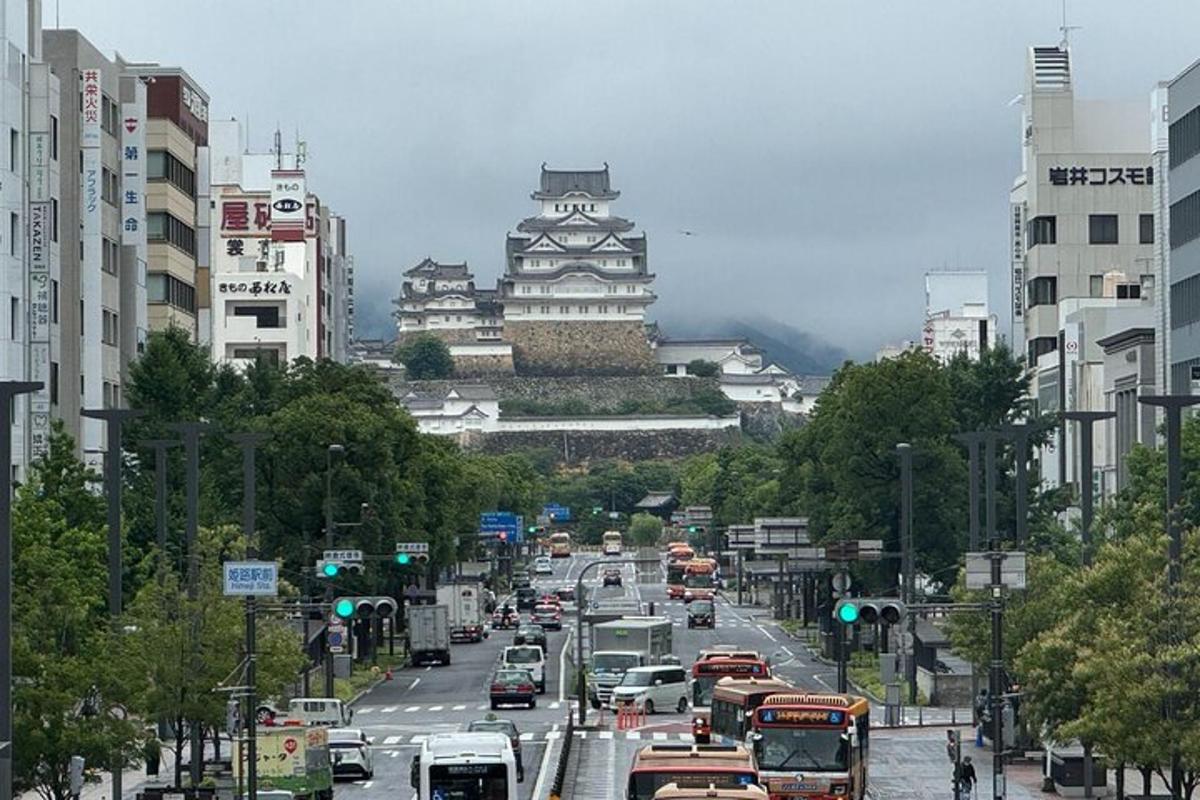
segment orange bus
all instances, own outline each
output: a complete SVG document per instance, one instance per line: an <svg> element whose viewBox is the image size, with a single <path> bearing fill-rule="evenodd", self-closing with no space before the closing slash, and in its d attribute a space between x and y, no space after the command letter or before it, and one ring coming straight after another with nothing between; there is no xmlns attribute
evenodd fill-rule
<svg viewBox="0 0 1200 800"><path fill-rule="evenodd" d="M703 653L692 666L690 694L693 711L692 730L697 742L707 743L711 736L710 707L715 687L720 680L727 678L742 680L770 678L770 670L766 662L753 654L748 657L727 657L722 654Z"/></svg>
<svg viewBox="0 0 1200 800"><path fill-rule="evenodd" d="M683 589L682 598L686 602L698 599L710 600L714 598L716 585L716 563L713 559L703 558L690 560L684 564L683 577Z"/></svg>
<svg viewBox="0 0 1200 800"><path fill-rule="evenodd" d="M658 790L671 783L683 788L698 788L735 789L759 783L758 773L752 752L743 745L712 745L656 744L641 748L636 755L628 778L626 800L652 800Z"/></svg>
<svg viewBox="0 0 1200 800"><path fill-rule="evenodd" d="M571 553L571 538L569 533L561 531L550 535L548 539L549 554L551 558L560 558L569 557Z"/></svg>
<svg viewBox="0 0 1200 800"><path fill-rule="evenodd" d="M744 787L733 789L721 789L710 783L706 786L682 787L675 783L671 783L664 786L654 794L654 800L770 800L766 790L756 785L748 785Z"/></svg>
<svg viewBox="0 0 1200 800"><path fill-rule="evenodd" d="M711 731L715 740L724 743L744 743L751 732L751 724L754 711L770 696L783 693L791 694L797 692L797 688L785 681L776 678L760 679L741 679L725 678L718 681L713 691L710 705Z"/></svg>
<svg viewBox="0 0 1200 800"><path fill-rule="evenodd" d="M833 796L861 800L866 796L869 754L869 702L863 698L849 695L796 693L792 694L776 694L766 698L753 713L751 739L764 782L772 798L824 798Z"/></svg>

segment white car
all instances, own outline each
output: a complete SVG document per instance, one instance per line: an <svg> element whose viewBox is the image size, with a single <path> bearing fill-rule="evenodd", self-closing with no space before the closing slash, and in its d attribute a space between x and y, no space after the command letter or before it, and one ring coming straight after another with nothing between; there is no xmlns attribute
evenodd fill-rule
<svg viewBox="0 0 1200 800"><path fill-rule="evenodd" d="M503 648L501 656L501 664L503 668L526 670L532 674L538 693L544 694L546 690L545 667L545 656L543 648L537 645L516 645Z"/></svg>
<svg viewBox="0 0 1200 800"><path fill-rule="evenodd" d="M343 728L331 728L328 733L328 740L332 770L335 777L350 774L366 779L371 779L374 773L371 746L373 742L361 729Z"/></svg>
<svg viewBox="0 0 1200 800"><path fill-rule="evenodd" d="M687 672L680 666L659 665L631 668L626 672L621 681L613 690L609 707L615 711L623 703L633 703L644 708L647 715L659 711L674 711L684 714L688 708L688 689Z"/></svg>
<svg viewBox="0 0 1200 800"><path fill-rule="evenodd" d="M540 575L553 574L553 566L550 558L546 556L539 556L535 561L533 570L535 574Z"/></svg>

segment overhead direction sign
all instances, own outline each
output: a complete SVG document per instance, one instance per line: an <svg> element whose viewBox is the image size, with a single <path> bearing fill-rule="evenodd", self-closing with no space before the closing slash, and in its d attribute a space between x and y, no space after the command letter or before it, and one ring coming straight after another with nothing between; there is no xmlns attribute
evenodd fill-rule
<svg viewBox="0 0 1200 800"><path fill-rule="evenodd" d="M276 596L278 592L278 566L275 562L257 561L223 562L224 592L225 596Z"/></svg>
<svg viewBox="0 0 1200 800"><path fill-rule="evenodd" d="M485 512L480 515L479 531L482 538L488 538L500 533L506 533L507 541L515 543L522 541L524 532L523 527L523 517L512 512Z"/></svg>
<svg viewBox="0 0 1200 800"><path fill-rule="evenodd" d="M542 510L542 514L549 518L551 522L567 522L571 521L571 508L553 503L544 505Z"/></svg>
<svg viewBox="0 0 1200 800"><path fill-rule="evenodd" d="M328 562L359 562L363 561L363 554L361 550L343 549L345 550L327 550L323 551L323 559Z"/></svg>

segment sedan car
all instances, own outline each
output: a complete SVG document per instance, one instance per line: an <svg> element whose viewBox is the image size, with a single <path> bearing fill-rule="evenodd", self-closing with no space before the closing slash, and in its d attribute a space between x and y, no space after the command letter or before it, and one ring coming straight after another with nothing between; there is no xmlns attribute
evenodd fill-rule
<svg viewBox="0 0 1200 800"><path fill-rule="evenodd" d="M374 773L372 755L370 747L372 741L361 729L343 728L333 728L328 730L328 740L332 770L335 777L351 775L366 779L372 778Z"/></svg>
<svg viewBox="0 0 1200 800"><path fill-rule="evenodd" d="M485 719L472 721L468 724L467 732L496 732L506 734L510 739L516 763L517 777L519 782L524 780L524 772L521 747L520 734L515 723L510 720L497 718L494 714L489 714Z"/></svg>
<svg viewBox="0 0 1200 800"><path fill-rule="evenodd" d="M494 710L505 704L522 704L531 709L536 707L536 700L537 688L532 673L526 670L503 668L495 672L491 681L489 693L491 708Z"/></svg>
<svg viewBox="0 0 1200 800"><path fill-rule="evenodd" d="M559 601L563 603L575 601L575 589L572 587L562 587L555 590L555 594Z"/></svg>
<svg viewBox="0 0 1200 800"><path fill-rule="evenodd" d="M548 575L553 574L553 566L550 558L546 556L539 556L534 563L534 573L538 575Z"/></svg>
<svg viewBox="0 0 1200 800"><path fill-rule="evenodd" d="M511 606L505 605L495 610L492 615L491 626L494 629L510 629L517 628L520 623L520 616L517 610Z"/></svg>
<svg viewBox="0 0 1200 800"><path fill-rule="evenodd" d="M698 599L693 601L687 608L687 628L715 628L715 607L711 600Z"/></svg>
<svg viewBox="0 0 1200 800"><path fill-rule="evenodd" d="M534 607L531 617L532 622L546 629L562 630L562 610L557 604L539 604Z"/></svg>
<svg viewBox="0 0 1200 800"><path fill-rule="evenodd" d="M603 586L622 586L622 577L620 569L606 569L603 574L603 578L602 580Z"/></svg>
<svg viewBox="0 0 1200 800"><path fill-rule="evenodd" d="M544 651L547 647L547 637L544 629L541 625L532 623L524 623L517 628L513 641L514 645L521 645L525 644L541 646Z"/></svg>

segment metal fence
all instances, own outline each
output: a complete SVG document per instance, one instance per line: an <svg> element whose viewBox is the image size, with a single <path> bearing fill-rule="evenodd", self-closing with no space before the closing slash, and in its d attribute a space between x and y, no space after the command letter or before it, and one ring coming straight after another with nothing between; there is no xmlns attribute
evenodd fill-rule
<svg viewBox="0 0 1200 800"><path fill-rule="evenodd" d="M872 728L931 727L972 725L974 721L972 708L967 707L937 707L907 706L900 709L898 715L888 715L883 705L872 708Z"/></svg>
<svg viewBox="0 0 1200 800"><path fill-rule="evenodd" d="M570 756L573 747L575 727L575 714L568 703L566 726L556 767L554 780L549 795L550 800L561 800Z"/></svg>

